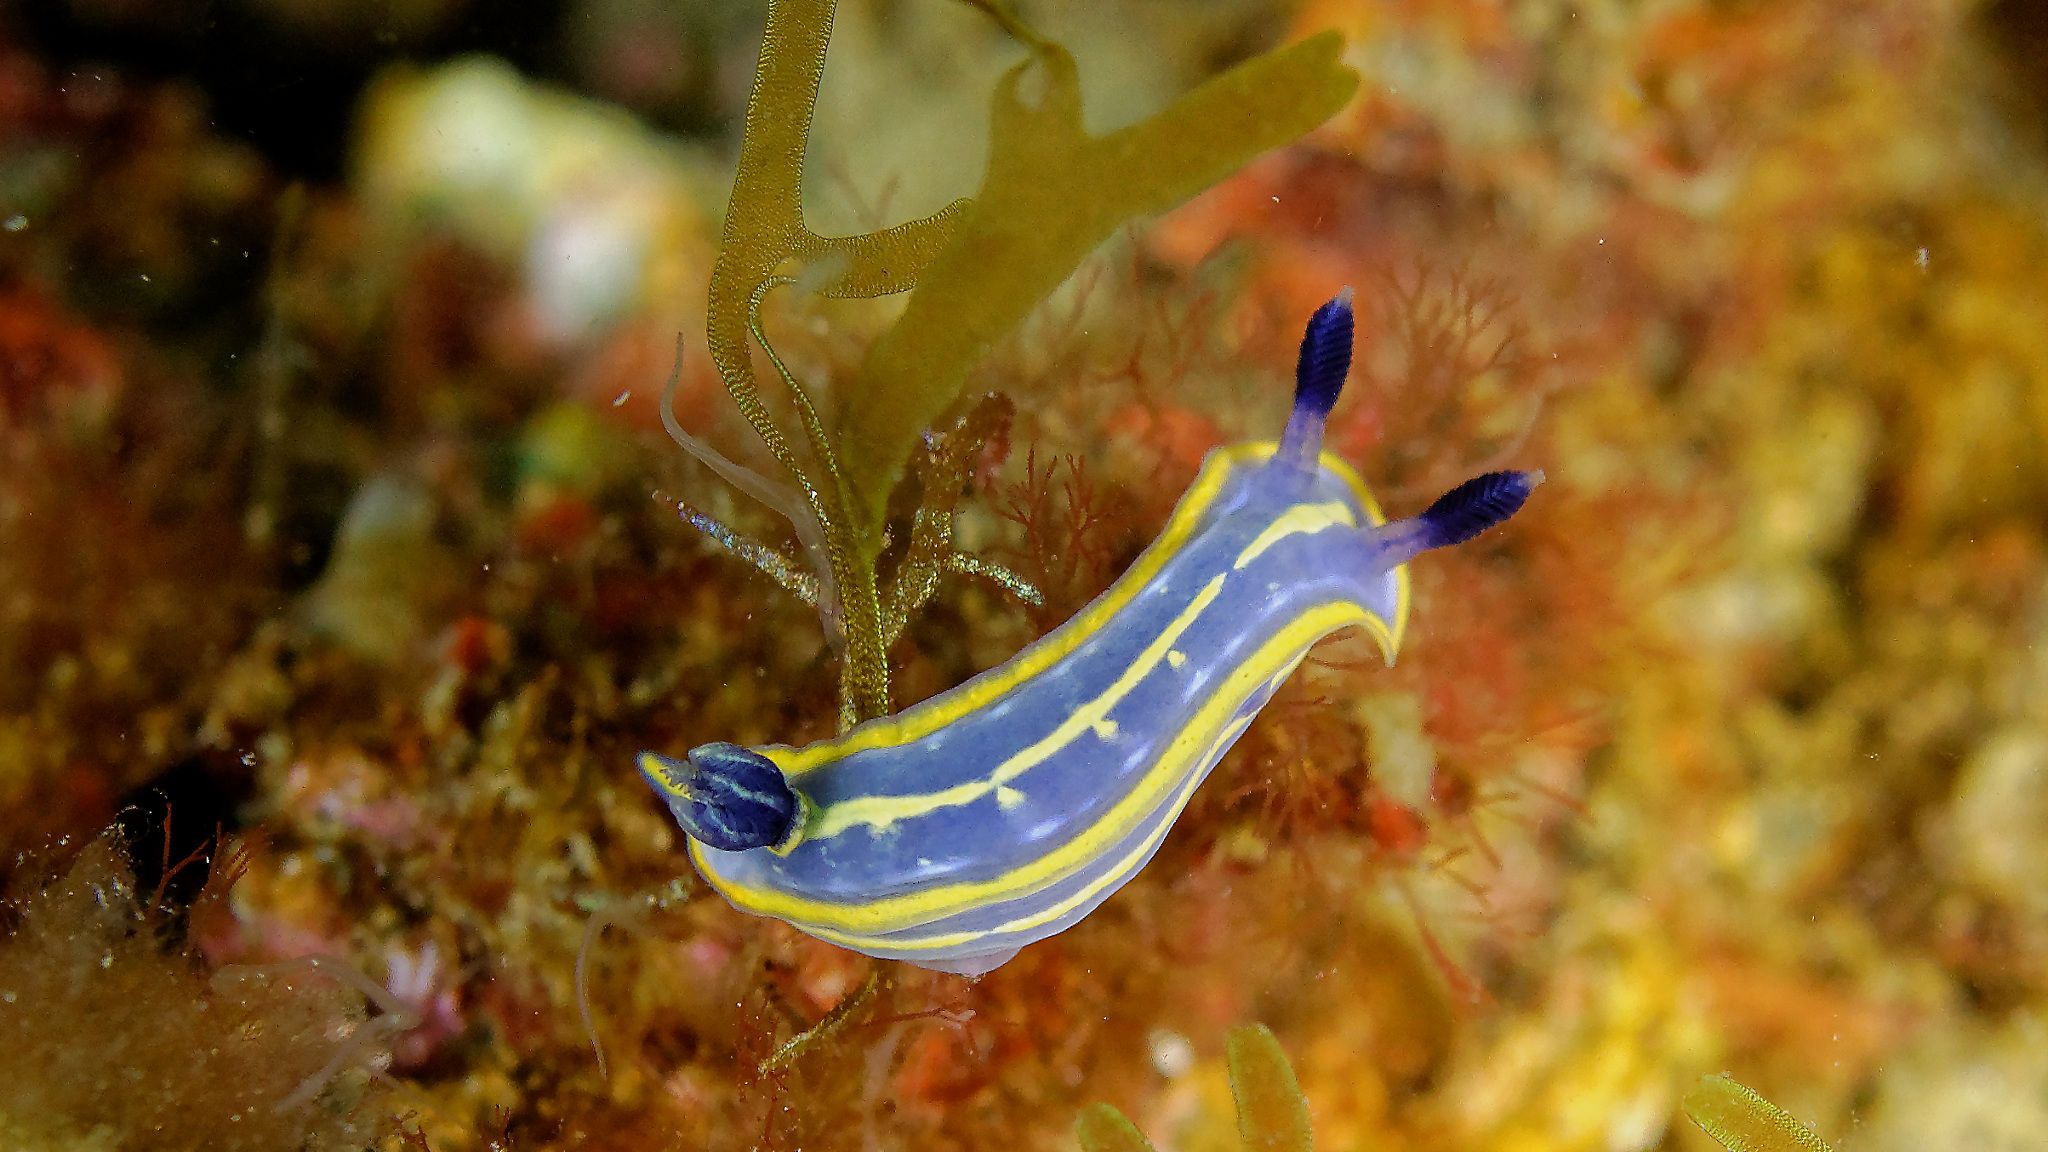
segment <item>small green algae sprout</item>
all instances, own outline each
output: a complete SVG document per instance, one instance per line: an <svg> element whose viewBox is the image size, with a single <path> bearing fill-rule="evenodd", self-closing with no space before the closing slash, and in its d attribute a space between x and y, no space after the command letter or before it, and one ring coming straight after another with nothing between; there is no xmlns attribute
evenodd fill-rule
<svg viewBox="0 0 2048 1152"><path fill-rule="evenodd" d="M1313 1152L1313 1141L1306 1099L1275 1036L1261 1024L1234 1028L1227 1037L1226 1052L1240 1141L1246 1152ZM1828 1145L1801 1122L1727 1075L1708 1075L1683 1098L1683 1110L1691 1120L1730 1152L1832 1152ZM1106 1103L1086 1105L1075 1122L1076 1135L1083 1152L1154 1152L1153 1146L1127 1117Z"/></svg>
<svg viewBox="0 0 2048 1152"><path fill-rule="evenodd" d="M1306 1099L1275 1036L1261 1024L1232 1029L1226 1040L1226 1056L1236 1108L1240 1141L1246 1152L1312 1152L1313 1144ZM1152 1146L1125 1116L1108 1104L1096 1103L1084 1108L1076 1123L1076 1134L1084 1152L1152 1152Z"/></svg>
<svg viewBox="0 0 2048 1152"><path fill-rule="evenodd" d="M1031 52L998 82L992 104L989 162L977 194L900 225L848 236L822 237L807 227L800 199L804 161L836 0L770 0L724 232L709 288L707 335L711 357L737 408L794 484L793 492L726 459L679 427L665 395L663 421L677 442L729 482L787 517L804 556L747 540L687 505L678 508L695 526L817 608L842 655L841 718L843 726L890 712L888 649L947 570L987 576L1028 599L1029 586L1001 569L955 550L950 525L961 486L944 467L968 460L997 418L978 407L936 441L926 430L959 405L972 368L1102 242L1134 217L1166 210L1327 119L1348 100L1359 78L1339 61L1342 41L1331 32L1270 51L1215 77L1143 121L1097 137L1085 132L1077 68L1066 50L1030 30L1002 0L964 0L989 15ZM909 292L903 312L871 346L843 397L831 429L808 388L793 375L762 330L761 303L772 290L796 284L829 298L870 298ZM881 576L889 502L921 444L931 457L910 539L885 588ZM752 357L757 344L790 396L810 463L765 405ZM1024 83L1035 69L1044 83Z"/></svg>
<svg viewBox="0 0 2048 1152"><path fill-rule="evenodd" d="M1682 1107L1689 1119L1730 1152L1831 1152L1829 1146L1807 1126L1748 1087L1725 1075L1707 1075L1683 1098Z"/></svg>

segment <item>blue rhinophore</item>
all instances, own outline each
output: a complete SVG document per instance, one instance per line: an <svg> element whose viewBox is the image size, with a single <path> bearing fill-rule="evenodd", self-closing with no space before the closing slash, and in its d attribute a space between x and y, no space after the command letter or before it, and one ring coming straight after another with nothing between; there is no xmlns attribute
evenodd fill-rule
<svg viewBox="0 0 2048 1152"><path fill-rule="evenodd" d="M1464 542L1511 517L1525 502L1544 478L1543 472L1502 471L1484 474L1461 483L1434 502L1419 518L1428 528L1429 547L1444 547Z"/></svg>
<svg viewBox="0 0 2048 1152"><path fill-rule="evenodd" d="M1321 418L1331 411L1343 387L1352 359L1354 320L1349 288L1316 310L1308 322L1298 355L1295 401L1297 408L1306 410Z"/></svg>

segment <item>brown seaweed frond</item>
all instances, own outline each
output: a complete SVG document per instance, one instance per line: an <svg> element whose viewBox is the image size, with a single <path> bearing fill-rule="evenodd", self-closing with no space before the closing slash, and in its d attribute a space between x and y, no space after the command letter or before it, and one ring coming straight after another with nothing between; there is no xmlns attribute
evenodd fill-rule
<svg viewBox="0 0 2048 1152"><path fill-rule="evenodd" d="M902 563L885 589L878 564L888 545L888 504L921 437L958 402L972 368L1107 237L1132 218L1172 206L1323 121L1349 98L1358 78L1338 60L1342 42L1332 33L1266 53L1206 83L1145 121L1098 137L1086 133L1075 61L1065 50L1034 32L1001 0L969 0L1032 52L998 84L991 112L991 156L978 195L918 219L849 236L821 237L805 224L800 194L806 148L835 8L834 0L772 0L747 108L740 158L709 293L707 332L711 356L736 406L795 487L787 489L734 464L682 430L665 406L664 421L678 445L792 521L815 577L797 580L785 553L749 543L692 509L684 514L734 552L817 606L842 654L842 724L889 712L887 651L946 570L985 576L1029 601L1031 587L1014 573L951 549L950 517L959 495L945 484L923 485L935 504L918 509ZM777 354L760 323L765 294L792 284L832 299L912 293L904 311L871 347L841 406L836 428L828 429L811 392ZM772 365L798 417L804 453L768 409L752 359L757 347ZM1034 69L1044 74L1041 94L1027 98L1024 80Z"/></svg>
<svg viewBox="0 0 2048 1152"><path fill-rule="evenodd" d="M974 365L1109 236L1131 219L1169 209L1232 173L1258 155L1300 137L1344 106L1359 77L1341 62L1342 38L1328 32L1254 57L1184 95L1148 119L1097 137L1084 129L1078 73L1070 53L1046 40L1031 42L1032 59L1011 69L998 83L990 118L990 154L981 186L962 214L950 242L923 271L900 319L871 346L854 386L861 403L843 409L839 428L866 516L878 517L920 430L955 401ZM1026 77L1036 69L1042 74L1036 98L1024 96Z"/></svg>
<svg viewBox="0 0 2048 1152"><path fill-rule="evenodd" d="M835 8L834 0L772 0L748 103L738 167L709 290L707 334L711 356L736 407L797 488L798 502L771 501L796 527L818 575L814 601L843 640L842 713L849 720L887 712L887 673L881 595L874 568L877 549L860 536L841 455L826 433L810 394L774 354L759 326L759 306L768 290L794 282L780 270L794 263L822 296L848 298L873 297L907 290L945 243L964 205L959 201L925 217L880 230L841 237L821 237L806 225L800 200L804 159ZM767 353L796 405L811 457L824 475L816 479L765 404L751 358L755 343ZM678 443L702 458L699 448L678 435Z"/></svg>

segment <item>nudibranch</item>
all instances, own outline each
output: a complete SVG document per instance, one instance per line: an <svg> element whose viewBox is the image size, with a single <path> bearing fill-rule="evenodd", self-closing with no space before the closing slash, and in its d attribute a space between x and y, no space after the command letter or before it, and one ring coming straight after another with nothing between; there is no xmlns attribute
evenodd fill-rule
<svg viewBox="0 0 2048 1152"><path fill-rule="evenodd" d="M703 877L741 911L780 918L810 935L869 955L967 975L980 975L1086 916L1147 864L1206 775L1318 640L1341 629L1363 629L1391 663L1400 645L1410 601L1405 562L1423 551L1458 543L1512 516L1542 479L1541 472L1492 472L1461 484L1416 517L1389 523L1350 466L1321 450L1324 422L1350 369L1352 318L1348 289L1312 315L1300 348L1294 409L1280 440L1223 447L1211 453L1159 536L1118 581L1074 617L1003 664L910 708L805 747L702 744L679 759L646 751L637 763L688 836L690 854Z"/></svg>

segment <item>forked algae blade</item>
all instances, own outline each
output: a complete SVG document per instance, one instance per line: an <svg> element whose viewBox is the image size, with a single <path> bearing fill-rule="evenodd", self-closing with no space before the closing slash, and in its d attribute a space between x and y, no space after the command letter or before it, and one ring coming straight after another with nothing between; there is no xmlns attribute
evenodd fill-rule
<svg viewBox="0 0 2048 1152"><path fill-rule="evenodd" d="M1036 43L1033 58L1004 75L992 102L989 162L980 188L955 224L946 247L924 267L900 320L872 346L840 417L838 448L867 523L876 524L917 438L957 400L973 366L1110 235L1134 217L1167 210L1229 175L1263 152L1289 143L1324 121L1348 102L1360 79L1340 58L1344 42L1331 31L1263 54L1192 90L1146 120L1104 135L1090 136L1083 126L1081 91L1073 58L1056 44ZM1045 83L1034 101L1022 95L1026 73L1042 68Z"/></svg>
<svg viewBox="0 0 2048 1152"><path fill-rule="evenodd" d="M815 604L842 645L842 727L889 713L887 645L929 591L931 549L915 558L901 587L882 586L886 508L917 444L957 400L975 364L1094 249L1131 218L1167 209L1324 121L1350 98L1359 78L1339 60L1343 44L1333 32L1268 52L1191 91L1143 122L1096 137L1084 129L1079 78L1071 54L1027 29L1001 0L971 0L1029 46L1033 58L1004 74L991 106L990 156L977 201L957 201L926 217L855 236L822 237L805 224L801 201L803 163L834 16L835 0L770 0L724 232L709 286L706 342L733 402L795 485L793 491L737 468L667 419L668 431L684 449L789 519L815 572L807 582L774 550L747 540L728 547ZM762 300L776 288L802 284L823 296L856 298L912 292L902 315L870 348L858 376L840 394L839 426L829 428L809 390L777 357L759 323ZM810 460L771 415L753 365L757 343L790 395ZM989 569L948 550L941 567L984 572ZM738 540L701 513L685 512L714 536ZM1045 73L1033 96L1022 91L1033 67Z"/></svg>
<svg viewBox="0 0 2048 1152"><path fill-rule="evenodd" d="M1683 1110L1692 1121L1731 1152L1831 1152L1827 1144L1800 1121L1740 1083L1724 1075L1708 1075L1683 1098Z"/></svg>

